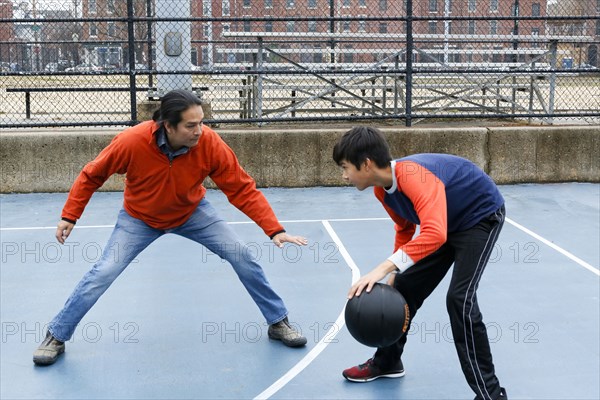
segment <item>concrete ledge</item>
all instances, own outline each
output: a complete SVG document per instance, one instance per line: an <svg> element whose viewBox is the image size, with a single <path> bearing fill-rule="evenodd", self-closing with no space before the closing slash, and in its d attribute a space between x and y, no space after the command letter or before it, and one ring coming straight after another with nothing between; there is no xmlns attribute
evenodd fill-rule
<svg viewBox="0 0 600 400"><path fill-rule="evenodd" d="M381 128L389 140L394 158L421 152L437 152L455 154L472 160L486 171L499 184L535 182L561 182L565 181L600 182L600 126L586 126L560 127L427 128ZM301 187L342 185L340 171L331 158L333 144L348 129L254 129L241 130L216 129L237 154L241 164L256 179L258 187ZM20 131L16 130L0 133L0 193L57 192L67 191L83 166L90 161L107 145L118 130L81 130ZM108 191L123 190L123 176L113 176L101 189ZM215 187L209 179L206 187Z"/></svg>

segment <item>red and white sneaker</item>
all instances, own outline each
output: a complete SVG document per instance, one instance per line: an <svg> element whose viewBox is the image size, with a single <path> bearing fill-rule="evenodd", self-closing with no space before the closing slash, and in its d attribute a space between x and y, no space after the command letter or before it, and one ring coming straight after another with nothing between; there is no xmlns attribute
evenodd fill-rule
<svg viewBox="0 0 600 400"><path fill-rule="evenodd" d="M389 378L398 378L404 376L405 372L401 360L391 368L383 370L374 364L373 357L364 363L344 370L342 374L347 380L355 382L368 382L382 377Z"/></svg>

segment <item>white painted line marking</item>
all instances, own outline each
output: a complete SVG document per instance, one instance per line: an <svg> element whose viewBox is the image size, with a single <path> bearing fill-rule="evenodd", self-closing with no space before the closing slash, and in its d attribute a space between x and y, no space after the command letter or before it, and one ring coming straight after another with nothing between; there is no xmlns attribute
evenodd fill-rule
<svg viewBox="0 0 600 400"><path fill-rule="evenodd" d="M0 231L8 231L31 230L56 230L56 226L37 226L32 227L6 227L0 228ZM328 221L337 222L374 221L392 220L388 217L383 217L379 218L354 218L328 219ZM95 229L114 228L114 225L76 225L76 229ZM282 220L281 223L313 223L317 222L320 223L324 220L314 219L307 220ZM234 221L227 223L232 225L245 224L255 224L254 221Z"/></svg>
<svg viewBox="0 0 600 400"><path fill-rule="evenodd" d="M597 275L600 276L600 270L586 262L569 252L563 249L555 244L532 231L528 229L514 221L509 218L505 218L505 220L515 227L531 236L557 251L588 270Z"/></svg>
<svg viewBox="0 0 600 400"><path fill-rule="evenodd" d="M293 367L290 370L261 393L254 398L256 400L263 400L268 399L276 393L310 364L327 346L342 328L345 323L344 317L345 307L340 313L335 323L313 349ZM327 220L321 220L322 223L329 234L338 247L341 254L352 272L352 285L356 282L360 276L360 271L349 254L345 247Z"/></svg>
<svg viewBox="0 0 600 400"><path fill-rule="evenodd" d="M505 220L512 225L547 245L593 273L600 276L600 269L591 265L569 252L565 250L539 235L507 217ZM35 230L55 230L57 226L40 226L36 227L8 227L0 228L0 231L12 231ZM390 218L388 217L374 218L351 218L329 219L326 221L338 222L371 221L377 221L390 220ZM113 228L115 225L91 225L87 226L76 226L77 229L96 229ZM325 220L284 220L280 223L307 223L322 222ZM244 224L253 224L253 221L237 221L228 223L233 225Z"/></svg>

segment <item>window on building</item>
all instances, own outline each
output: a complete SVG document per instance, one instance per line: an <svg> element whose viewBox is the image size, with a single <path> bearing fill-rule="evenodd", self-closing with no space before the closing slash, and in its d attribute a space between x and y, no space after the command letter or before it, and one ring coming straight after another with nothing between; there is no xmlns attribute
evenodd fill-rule
<svg viewBox="0 0 600 400"><path fill-rule="evenodd" d="M350 0L342 0L342 7L350 7L351 3L350 5Z"/></svg>
<svg viewBox="0 0 600 400"><path fill-rule="evenodd" d="M475 12L476 10L476 0L468 0L468 11L471 12Z"/></svg>
<svg viewBox="0 0 600 400"><path fill-rule="evenodd" d="M541 8L540 3L533 3L532 6L532 16L537 17L541 15Z"/></svg>
<svg viewBox="0 0 600 400"><path fill-rule="evenodd" d="M380 22L379 25L379 33L388 33L388 23L384 22Z"/></svg>
<svg viewBox="0 0 600 400"><path fill-rule="evenodd" d="M286 8L294 8L295 6L295 0L286 0Z"/></svg>
<svg viewBox="0 0 600 400"><path fill-rule="evenodd" d="M243 31L246 32L251 32L251 21L245 20L243 22Z"/></svg>
<svg viewBox="0 0 600 400"><path fill-rule="evenodd" d="M289 32L295 32L295 21L287 21L286 24L286 31Z"/></svg>
<svg viewBox="0 0 600 400"><path fill-rule="evenodd" d="M317 30L317 21L309 21L308 20L307 25L308 32L316 32Z"/></svg>
<svg viewBox="0 0 600 400"><path fill-rule="evenodd" d="M490 34L492 35L496 35L497 33L497 25L498 21L496 20L491 20L490 23Z"/></svg>
<svg viewBox="0 0 600 400"><path fill-rule="evenodd" d="M90 37L97 37L98 33L97 26L95 23L90 23L89 34Z"/></svg>
<svg viewBox="0 0 600 400"><path fill-rule="evenodd" d="M109 37L116 37L116 27L115 22L110 21L110 22L107 23L107 33Z"/></svg>
<svg viewBox="0 0 600 400"><path fill-rule="evenodd" d="M379 11L387 11L388 6L387 1L388 0L379 0Z"/></svg>
<svg viewBox="0 0 600 400"><path fill-rule="evenodd" d="M97 4L96 0L89 0L88 5L89 14L90 13L96 13L97 11Z"/></svg>
<svg viewBox="0 0 600 400"><path fill-rule="evenodd" d="M317 6L317 0L308 0L308 8L311 9L315 9Z"/></svg>
<svg viewBox="0 0 600 400"><path fill-rule="evenodd" d="M111 47L108 50L108 64L113 65L119 65L121 58L121 48Z"/></svg>
<svg viewBox="0 0 600 400"><path fill-rule="evenodd" d="M265 32L273 32L273 21L265 21Z"/></svg>
<svg viewBox="0 0 600 400"><path fill-rule="evenodd" d="M358 6L362 8L366 8L367 4L366 6L366 0L358 0Z"/></svg>
<svg viewBox="0 0 600 400"><path fill-rule="evenodd" d="M204 0L202 4L202 11L204 16L210 16L211 12L211 5L210 1L212 0Z"/></svg>
<svg viewBox="0 0 600 400"><path fill-rule="evenodd" d="M428 24L428 33L431 34L437 34L437 21L429 21Z"/></svg>
<svg viewBox="0 0 600 400"><path fill-rule="evenodd" d="M107 0L107 9L109 13L114 13L115 11L115 9L114 0Z"/></svg>
<svg viewBox="0 0 600 400"><path fill-rule="evenodd" d="M342 26L342 32L350 32L351 21L343 21Z"/></svg>
<svg viewBox="0 0 600 400"><path fill-rule="evenodd" d="M243 6L244 8L248 8L251 7L251 0L243 0ZM211 0L207 0L209 1Z"/></svg>
<svg viewBox="0 0 600 400"><path fill-rule="evenodd" d="M321 53L319 48L316 48L317 51L313 54L313 62L315 63L319 63L323 62L323 54Z"/></svg>
<svg viewBox="0 0 600 400"><path fill-rule="evenodd" d="M532 36L535 37L539 37L540 31L540 29L538 28L533 28L532 31ZM535 41L532 42L532 47L539 47L539 42Z"/></svg>
<svg viewBox="0 0 600 400"><path fill-rule="evenodd" d="M354 53L348 52L344 52L343 57L343 62L346 63L353 63L354 61ZM349 50L351 50L350 48Z"/></svg>
<svg viewBox="0 0 600 400"><path fill-rule="evenodd" d="M366 32L367 28L367 24L365 20L359 20L358 23L358 32ZM366 16L362 15L358 17L364 17Z"/></svg>
<svg viewBox="0 0 600 400"><path fill-rule="evenodd" d="M273 4L272 0L265 0L264 3L265 8L273 8Z"/></svg>
<svg viewBox="0 0 600 400"><path fill-rule="evenodd" d="M222 26L222 32L223 34L231 32L230 31L230 24L228 23L224 23Z"/></svg>
<svg viewBox="0 0 600 400"><path fill-rule="evenodd" d="M222 0L222 15L225 16L230 16L230 0Z"/></svg>
<svg viewBox="0 0 600 400"><path fill-rule="evenodd" d="M202 64L206 65L209 61L209 50L207 46L203 46L201 47L202 57ZM197 55L196 56L197 58ZM197 63L197 60L196 61Z"/></svg>
<svg viewBox="0 0 600 400"><path fill-rule="evenodd" d="M204 23L202 27L203 29L203 35L205 38L210 36L211 31L210 33L211 25L208 23Z"/></svg>
<svg viewBox="0 0 600 400"><path fill-rule="evenodd" d="M597 20L596 23L596 36L600 36L600 20Z"/></svg>
<svg viewBox="0 0 600 400"><path fill-rule="evenodd" d="M437 0L429 0L429 12L436 12L437 10L438 5L437 4Z"/></svg>
<svg viewBox="0 0 600 400"><path fill-rule="evenodd" d="M497 12L498 10L498 4L499 0L491 0L490 7L490 11Z"/></svg>
<svg viewBox="0 0 600 400"><path fill-rule="evenodd" d="M475 34L476 30L476 21L470 20L472 21L468 21L468 34L473 35Z"/></svg>

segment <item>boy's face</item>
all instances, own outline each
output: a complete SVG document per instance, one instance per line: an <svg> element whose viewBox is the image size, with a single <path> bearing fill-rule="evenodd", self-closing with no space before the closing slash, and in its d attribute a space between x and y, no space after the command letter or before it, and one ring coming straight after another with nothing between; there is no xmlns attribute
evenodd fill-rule
<svg viewBox="0 0 600 400"><path fill-rule="evenodd" d="M370 179L370 175L366 167L366 161L361 166L361 170L357 169L355 165L345 160L343 160L340 164L342 171L342 178L344 181L353 185L360 191L361 191L372 185Z"/></svg>

